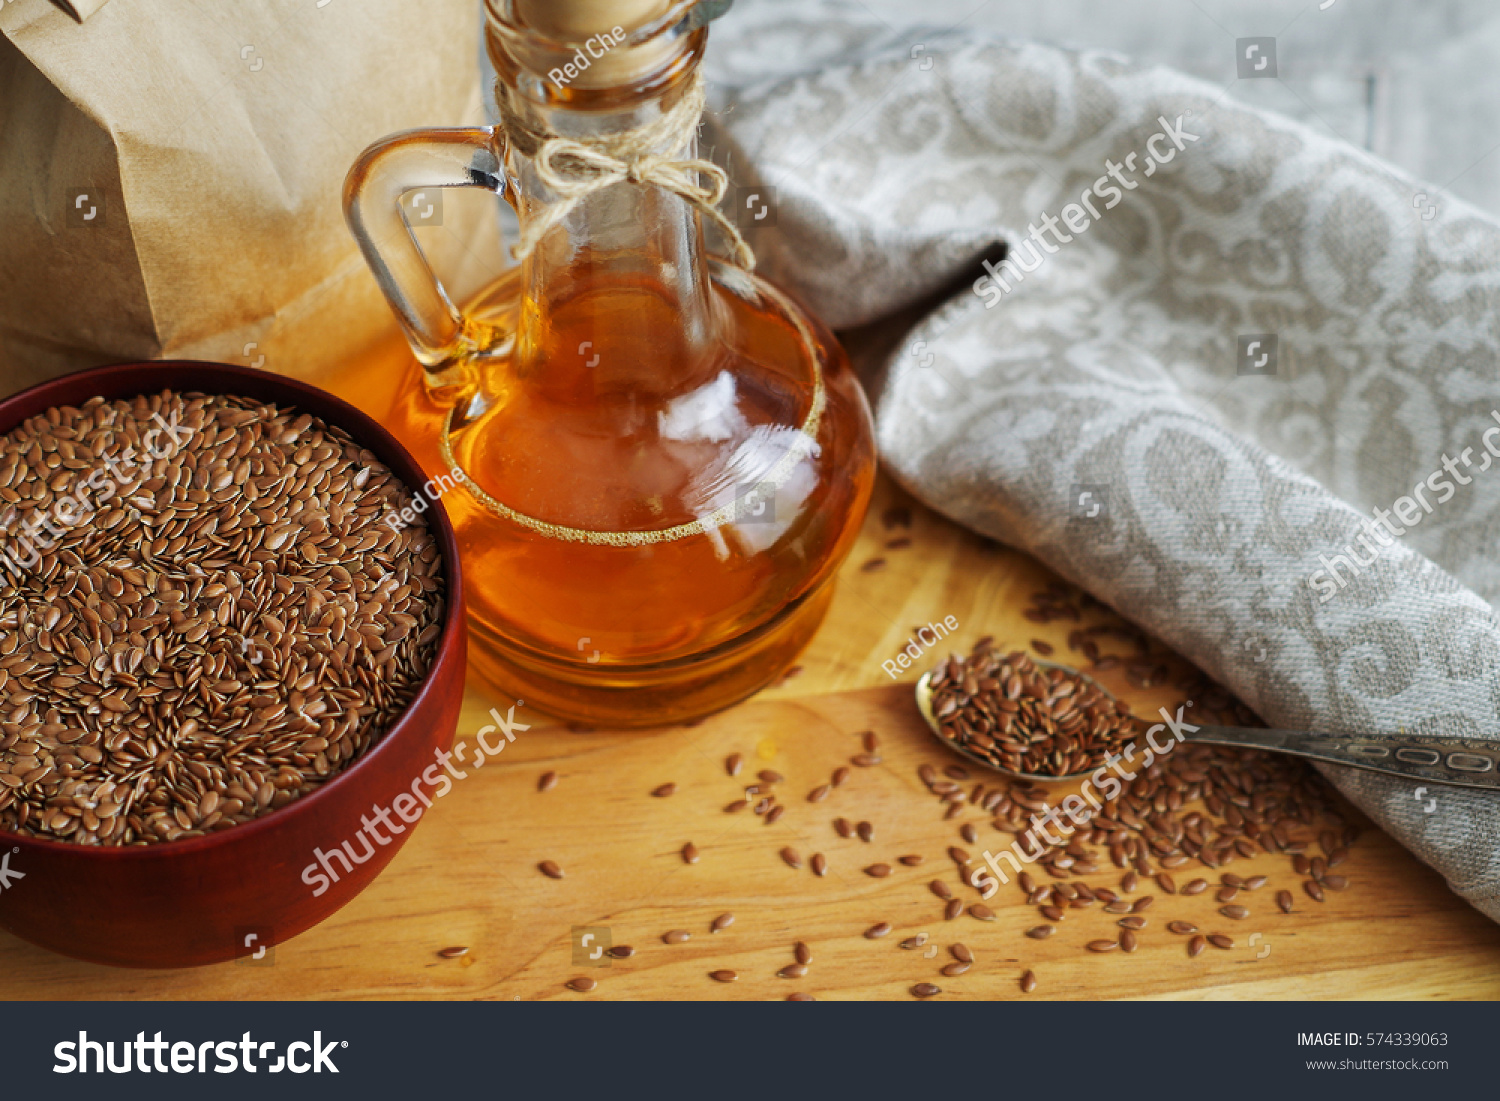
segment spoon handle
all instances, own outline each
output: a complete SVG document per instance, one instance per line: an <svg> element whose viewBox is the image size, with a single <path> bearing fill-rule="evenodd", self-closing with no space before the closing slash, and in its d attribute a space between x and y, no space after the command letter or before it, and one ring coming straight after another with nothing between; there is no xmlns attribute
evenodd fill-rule
<svg viewBox="0 0 1500 1101"><path fill-rule="evenodd" d="M1330 763L1384 773L1431 783L1500 791L1500 742L1471 738L1404 734L1378 737L1319 734L1289 730L1211 726L1206 725L1184 735L1188 742L1267 750Z"/></svg>

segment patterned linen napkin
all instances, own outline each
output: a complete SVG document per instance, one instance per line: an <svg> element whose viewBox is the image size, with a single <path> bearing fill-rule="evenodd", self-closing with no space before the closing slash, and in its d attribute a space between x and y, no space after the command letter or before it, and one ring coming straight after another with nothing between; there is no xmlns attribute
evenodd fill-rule
<svg viewBox="0 0 1500 1101"><path fill-rule="evenodd" d="M862 326L962 281L962 289L915 323L872 385L882 457L899 482L941 513L1029 552L1175 647L1232 689L1272 726L1333 732L1416 731L1500 738L1500 462L1500 224L1351 146L1232 99L1220 88L1108 54L959 34L884 34L779 8L780 19L727 18L716 24L710 74L729 88L707 142L741 185L775 189L775 225L751 236L765 273L794 288L834 327ZM1487 915L1500 920L1500 797L1327 766L1331 781ZM998 241L1009 245L1008 263L978 259ZM779 72L754 70L764 57L779 58Z"/></svg>

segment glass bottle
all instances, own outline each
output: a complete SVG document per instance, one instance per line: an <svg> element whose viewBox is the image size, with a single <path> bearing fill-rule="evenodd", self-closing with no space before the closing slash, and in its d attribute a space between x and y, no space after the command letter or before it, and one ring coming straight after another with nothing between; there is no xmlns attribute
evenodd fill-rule
<svg viewBox="0 0 1500 1101"><path fill-rule="evenodd" d="M413 188L475 186L501 193L517 211L523 231L566 197L538 171L537 154L503 127L410 131L376 143L353 168L345 195L349 221L416 354L385 421L435 477L459 537L470 617L472 673L488 686L562 718L589 725L655 725L685 721L740 700L777 678L810 639L830 603L834 573L854 542L873 488L875 457L868 404L836 340L780 291L741 267L706 254L701 210L675 190L625 179L584 195L522 261L459 312L429 270L398 206ZM709 19L728 4L656 3L652 0L488 0L488 45L504 110L521 113L527 131L591 144L656 123L694 93ZM696 156L695 137L648 150L676 162Z"/></svg>

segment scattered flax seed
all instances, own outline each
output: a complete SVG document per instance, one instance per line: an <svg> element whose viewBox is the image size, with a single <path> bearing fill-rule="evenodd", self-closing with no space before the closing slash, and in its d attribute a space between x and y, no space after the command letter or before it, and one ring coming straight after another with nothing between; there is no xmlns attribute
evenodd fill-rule
<svg viewBox="0 0 1500 1101"><path fill-rule="evenodd" d="M877 752L880 744L880 740L877 734L872 730L863 732L862 737L862 743L866 752L873 753Z"/></svg>
<svg viewBox="0 0 1500 1101"><path fill-rule="evenodd" d="M1283 889L1278 891L1276 897L1276 902L1281 911L1288 914L1292 912L1294 901L1293 896L1291 892Z"/></svg>
<svg viewBox="0 0 1500 1101"><path fill-rule="evenodd" d="M734 914L730 912L725 912L714 919L710 927L711 933L717 933L727 928L733 924L735 920Z"/></svg>
<svg viewBox="0 0 1500 1101"><path fill-rule="evenodd" d="M810 964L812 960L812 952L809 946L805 942L799 941L794 944L794 955L798 963L805 966Z"/></svg>
<svg viewBox="0 0 1500 1101"><path fill-rule="evenodd" d="M1167 924L1168 930L1176 934L1183 935L1190 935L1197 932L1197 927L1191 923L1183 921L1173 921Z"/></svg>
<svg viewBox="0 0 1500 1101"><path fill-rule="evenodd" d="M1031 993L1037 988L1037 981L1034 973L1030 970L1026 970L1020 978L1020 988L1023 993Z"/></svg>
<svg viewBox="0 0 1500 1101"><path fill-rule="evenodd" d="M1233 949L1233 939L1227 935L1221 934L1210 934L1207 939L1209 943L1216 947L1225 950Z"/></svg>
<svg viewBox="0 0 1500 1101"><path fill-rule="evenodd" d="M1227 905L1219 908L1219 912L1226 917L1237 920L1242 920L1250 917L1250 912L1248 908L1238 905Z"/></svg>
<svg viewBox="0 0 1500 1101"><path fill-rule="evenodd" d="M823 853L814 853L810 859L811 868L814 874L819 877L825 877L827 870L827 860Z"/></svg>
<svg viewBox="0 0 1500 1101"><path fill-rule="evenodd" d="M446 947L437 953L441 958L448 959L454 959L466 955L469 951L468 947L460 946Z"/></svg>
<svg viewBox="0 0 1500 1101"><path fill-rule="evenodd" d="M1226 885L1220 888L1216 893L1216 900L1220 902L1230 902L1237 896L1239 892L1237 887Z"/></svg>
<svg viewBox="0 0 1500 1101"><path fill-rule="evenodd" d="M956 961L946 965L941 969L941 973L946 977L954 977L963 974L969 970L972 965L968 962Z"/></svg>
<svg viewBox="0 0 1500 1101"><path fill-rule="evenodd" d="M1191 896L1201 893L1207 889L1208 885L1207 881L1201 878L1196 878L1184 886L1181 890L1180 894Z"/></svg>
<svg viewBox="0 0 1500 1101"><path fill-rule="evenodd" d="M681 857L684 863L690 864L696 864L699 860L699 850L692 841L685 843L681 851Z"/></svg>
<svg viewBox="0 0 1500 1101"><path fill-rule="evenodd" d="M946 903L944 915L946 920L954 920L961 916L964 911L964 903L960 900L955 898Z"/></svg>
<svg viewBox="0 0 1500 1101"><path fill-rule="evenodd" d="M933 997L942 993L941 988L931 983L924 982L916 984L910 989L910 993L917 998L928 998Z"/></svg>
<svg viewBox="0 0 1500 1101"><path fill-rule="evenodd" d="M1120 934L1118 942L1121 949L1127 953L1133 953L1137 947L1137 935L1132 929L1126 929Z"/></svg>
<svg viewBox="0 0 1500 1101"><path fill-rule="evenodd" d="M851 773L849 768L845 766L840 766L835 769L831 775L830 782L833 787L841 786L849 777Z"/></svg>
<svg viewBox="0 0 1500 1101"><path fill-rule="evenodd" d="M1086 946L1089 951L1099 953L1107 952L1115 950L1119 946L1115 940L1101 940L1089 941Z"/></svg>
<svg viewBox="0 0 1500 1101"><path fill-rule="evenodd" d="M923 947L928 941L928 934L924 933L919 933L900 942L900 947L907 950Z"/></svg>
<svg viewBox="0 0 1500 1101"><path fill-rule="evenodd" d="M691 935L689 931L677 929L669 931L663 935L662 939L664 943L671 945L684 943L691 939Z"/></svg>
<svg viewBox="0 0 1500 1101"><path fill-rule="evenodd" d="M556 787L559 777L557 771L548 771L543 773L538 782L538 792L544 792L549 791Z"/></svg>
<svg viewBox="0 0 1500 1101"><path fill-rule="evenodd" d="M872 842L874 835L874 827L869 821L862 821L857 824L856 829L857 836L864 842Z"/></svg>
<svg viewBox="0 0 1500 1101"><path fill-rule="evenodd" d="M618 959L627 959L633 957L635 950L632 946L623 945L613 946L607 950L609 955L613 958Z"/></svg>
<svg viewBox="0 0 1500 1101"><path fill-rule="evenodd" d="M662 798L670 796L677 790L677 784L674 782L669 782L661 785L654 789L651 794L655 797Z"/></svg>
<svg viewBox="0 0 1500 1101"><path fill-rule="evenodd" d="M1025 935L1032 939L1044 939L1052 935L1056 930L1056 926L1049 924L1043 924L1026 930Z"/></svg>
<svg viewBox="0 0 1500 1101"><path fill-rule="evenodd" d="M771 808L765 817L764 824L769 825L773 824L781 818L785 810L785 805L781 804L777 804Z"/></svg>
<svg viewBox="0 0 1500 1101"><path fill-rule="evenodd" d="M789 846L781 848L780 853L781 859L790 867L794 869L801 869L803 865L802 857L792 848Z"/></svg>
<svg viewBox="0 0 1500 1101"><path fill-rule="evenodd" d="M835 819L833 824L836 831L840 837L848 839L854 837L854 828L843 816Z"/></svg>
<svg viewBox="0 0 1500 1101"><path fill-rule="evenodd" d="M948 948L955 960L966 963L973 963L973 957L972 952L961 942L957 942Z"/></svg>
<svg viewBox="0 0 1500 1101"><path fill-rule="evenodd" d="M976 827L971 823L965 823L960 829L960 834L963 839L970 844L976 844L978 841L978 832Z"/></svg>
<svg viewBox="0 0 1500 1101"><path fill-rule="evenodd" d="M1321 886L1315 879L1310 879L1303 882L1304 891L1309 897L1318 902L1323 902L1325 897Z"/></svg>
<svg viewBox="0 0 1500 1101"><path fill-rule="evenodd" d="M1334 874L1328 874L1323 877L1322 885L1331 890L1336 890L1340 891L1346 889L1348 882L1346 877Z"/></svg>
<svg viewBox="0 0 1500 1101"><path fill-rule="evenodd" d="M577 992L588 992L594 990L598 983L593 978L582 976L572 979L567 983L568 987Z"/></svg>
<svg viewBox="0 0 1500 1101"><path fill-rule="evenodd" d="M1199 956L1204 950L1206 945L1206 940L1204 936L1200 935L1193 935L1188 942L1187 953L1190 958Z"/></svg>
<svg viewBox="0 0 1500 1101"><path fill-rule="evenodd" d="M299 411L243 397L162 391L121 400L92 399L40 412L0 438L0 503L6 571L0 574L0 828L23 835L89 846L138 846L206 836L273 813L341 773L383 738L416 695L435 653L445 617L441 555L424 519L396 528L385 521L413 500L391 471L341 429ZM43 537L37 524L65 523Z"/></svg>
<svg viewBox="0 0 1500 1101"><path fill-rule="evenodd" d="M745 799L739 799L725 806L724 811L727 813L733 813L741 811L745 809L749 806L749 801Z"/></svg>
<svg viewBox="0 0 1500 1101"><path fill-rule="evenodd" d="M969 906L968 911L971 916L979 920L986 921L993 921L997 920L997 916L988 906L983 903L974 903Z"/></svg>
<svg viewBox="0 0 1500 1101"><path fill-rule="evenodd" d="M884 510L881 517L882 524L887 530L897 527L908 529L912 526L912 513L908 507L900 505L893 505Z"/></svg>
<svg viewBox="0 0 1500 1101"><path fill-rule="evenodd" d="M743 762L743 758L741 754L736 752L731 754L726 758L725 765L727 774L731 777L737 777L742 770Z"/></svg>
<svg viewBox="0 0 1500 1101"><path fill-rule="evenodd" d="M816 1000L813 996L805 993L794 993L787 996L786 1000L790 1002L812 1002Z"/></svg>
<svg viewBox="0 0 1500 1101"><path fill-rule="evenodd" d="M538 869L545 875L550 878L557 880L564 878L564 873L558 864L550 860L544 860L537 865Z"/></svg>
<svg viewBox="0 0 1500 1101"><path fill-rule="evenodd" d="M1030 646L1035 652L1044 656L1048 656L1054 654L1054 648L1051 644L1039 639L1031 639Z"/></svg>
<svg viewBox="0 0 1500 1101"><path fill-rule="evenodd" d="M731 983L737 981L738 977L736 971L725 969L710 971L710 977L714 980L721 983Z"/></svg>
<svg viewBox="0 0 1500 1101"><path fill-rule="evenodd" d="M860 567L862 572L870 573L884 569L887 563L885 559L881 557L877 557L865 561Z"/></svg>
<svg viewBox="0 0 1500 1101"><path fill-rule="evenodd" d="M866 875L876 878L884 878L891 874L892 869L889 864L881 863L876 863L870 865L863 869Z"/></svg>
<svg viewBox="0 0 1500 1101"><path fill-rule="evenodd" d="M923 863L925 858L919 854L909 854L898 857L898 862L905 866L912 867L918 866Z"/></svg>
<svg viewBox="0 0 1500 1101"><path fill-rule="evenodd" d="M1134 913L1140 913L1150 908L1154 901L1154 896L1147 895L1137 899L1132 905L1130 910Z"/></svg>
<svg viewBox="0 0 1500 1101"><path fill-rule="evenodd" d="M929 890L940 899L947 901L953 898L952 890L943 880L935 879L929 883Z"/></svg>
<svg viewBox="0 0 1500 1101"><path fill-rule="evenodd" d="M831 785L825 784L812 790L807 797L807 801L814 803L820 802L828 797L832 789Z"/></svg>
<svg viewBox="0 0 1500 1101"><path fill-rule="evenodd" d="M888 935L891 931L892 927L890 923L885 921L881 921L866 929L863 934L866 939L878 939Z"/></svg>
<svg viewBox="0 0 1500 1101"><path fill-rule="evenodd" d="M861 753L850 758L850 763L858 767L872 767L878 765L882 762L882 758L878 754Z"/></svg>
<svg viewBox="0 0 1500 1101"><path fill-rule="evenodd" d="M784 781L784 777L780 773L773 770L761 770L758 774L758 779L765 784L776 784Z"/></svg>
<svg viewBox="0 0 1500 1101"><path fill-rule="evenodd" d="M1116 923L1119 927L1130 930L1139 930L1145 927L1147 923L1146 919L1136 916L1128 916L1118 920Z"/></svg>
<svg viewBox="0 0 1500 1101"><path fill-rule="evenodd" d="M790 964L785 966L777 972L778 977L787 978L800 978L805 976L808 970L807 966L800 964Z"/></svg>

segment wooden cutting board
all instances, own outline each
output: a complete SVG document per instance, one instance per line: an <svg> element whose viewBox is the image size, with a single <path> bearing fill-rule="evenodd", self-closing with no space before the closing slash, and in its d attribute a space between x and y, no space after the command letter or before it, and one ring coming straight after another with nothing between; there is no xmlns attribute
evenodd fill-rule
<svg viewBox="0 0 1500 1101"><path fill-rule="evenodd" d="M0 998L446 998L777 999L799 990L823 999L905 998L915 982L936 982L946 998L1020 998L1019 974L1031 968L1040 982L1032 998L1500 998L1500 929L1449 892L1439 878L1377 829L1366 829L1343 867L1351 886L1315 905L1301 893L1283 855L1236 862L1235 873L1272 875L1269 887L1241 898L1253 915L1236 923L1217 917L1211 891L1193 898L1158 896L1135 954L1091 955L1083 944L1119 932L1099 910L1071 912L1056 935L1039 943L1021 934L1040 920L1012 883L990 900L998 920L945 919L926 883L941 877L969 900L945 851L956 843L974 853L1009 842L977 810L948 821L916 775L920 763L957 763L927 735L910 701L917 668L893 681L882 668L920 624L955 616L957 649L986 633L1017 646L1038 637L1066 655L1067 621L1038 626L1021 617L1029 595L1053 578L1033 560L972 535L911 503L883 481L825 627L786 683L696 726L641 733L574 733L536 717L504 755L455 785L371 889L323 925L275 949L269 966L236 963L184 972L132 972L66 960L0 933ZM784 817L769 826L752 813L723 811L763 767L783 774ZM858 731L879 732L881 764L859 769L823 803L808 803L805 795L860 750ZM1162 927L1175 918L1231 933L1236 947L1188 959L1183 940ZM1142 691L1102 677L1141 713L1174 700L1173 690ZM491 702L470 689L457 735L471 741ZM812 946L813 963L803 979L778 979L798 939ZM839 838L831 824L838 815L875 825L873 842ZM977 961L967 975L939 976L956 941L968 946ZM636 952L607 966L587 959L605 937ZM1271 901L1278 885L1296 891L1296 912L1282 916ZM894 505L910 509L912 527L888 527L881 517ZM735 751L746 759L738 782L725 774L724 759ZM582 975L598 981L591 995L574 993L564 983ZM980 827L979 845L962 842L956 829L967 820ZM888 879L871 878L860 869L880 861L896 868ZM671 928L689 930L692 940L669 947L660 936ZM898 942L921 931L931 937L924 949L902 950ZM806 864L817 851L829 861L826 877L815 877ZM881 920L894 926L884 939L867 940L862 932ZM549 769L561 775L554 790L539 793L537 779ZM566 878L550 880L535 865L556 860ZM1108 866L1088 882L1112 886L1120 873ZM778 854L789 845L804 861L795 871ZM735 922L715 935L709 923L727 911ZM738 972L732 985L708 977L719 968ZM679 853L690 840L701 854L692 866ZM905 853L927 858L915 869L896 862ZM451 945L470 949L456 960L437 955ZM679 785L669 798L650 795L666 781Z"/></svg>

